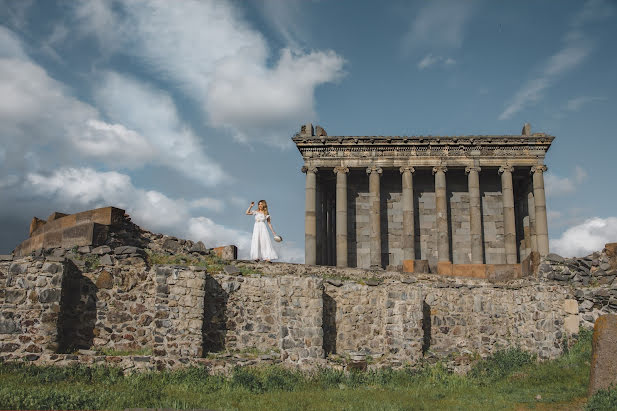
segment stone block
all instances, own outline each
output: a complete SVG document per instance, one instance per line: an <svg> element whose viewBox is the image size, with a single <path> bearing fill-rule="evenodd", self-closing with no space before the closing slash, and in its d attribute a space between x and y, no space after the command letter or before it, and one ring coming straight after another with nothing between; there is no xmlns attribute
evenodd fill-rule
<svg viewBox="0 0 617 411"><path fill-rule="evenodd" d="M429 267L428 260L402 260L403 268L403 272L418 273L429 273Z"/></svg>
<svg viewBox="0 0 617 411"><path fill-rule="evenodd" d="M599 316L595 322L592 343L592 352L589 387L589 396L601 389L607 389L617 383L617 315L612 314Z"/></svg>
<svg viewBox="0 0 617 411"><path fill-rule="evenodd" d="M452 275L457 276L473 278L487 278L487 270L485 264L452 264Z"/></svg>
<svg viewBox="0 0 617 411"><path fill-rule="evenodd" d="M579 316L577 315L569 315L565 318L564 323L564 328L566 333L570 335L578 334L579 330L580 322Z"/></svg>
<svg viewBox="0 0 617 411"><path fill-rule="evenodd" d="M437 274L451 276L452 274L452 263L450 262L438 262L437 265Z"/></svg>
<svg viewBox="0 0 617 411"><path fill-rule="evenodd" d="M537 276L538 270L540 263L540 254L536 251L532 251L521 263L521 275L524 277Z"/></svg>
<svg viewBox="0 0 617 411"><path fill-rule="evenodd" d="M224 246L213 248L213 252L220 258L228 260L236 260L237 258L237 253L238 251L236 246L234 245L227 245L229 246Z"/></svg>
<svg viewBox="0 0 617 411"><path fill-rule="evenodd" d="M487 273L487 277L489 281L494 282L504 282L523 277L522 276L522 271L521 264L486 264Z"/></svg>
<svg viewBox="0 0 617 411"><path fill-rule="evenodd" d="M577 315L579 312L579 306L577 301L573 299L568 299L564 300L564 309L567 314L572 314Z"/></svg>

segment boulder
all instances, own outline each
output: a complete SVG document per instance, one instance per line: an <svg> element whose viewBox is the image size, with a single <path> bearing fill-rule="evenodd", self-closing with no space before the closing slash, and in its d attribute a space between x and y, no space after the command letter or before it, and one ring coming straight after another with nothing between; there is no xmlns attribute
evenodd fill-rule
<svg viewBox="0 0 617 411"><path fill-rule="evenodd" d="M171 252L176 253L180 252L182 250L182 246L177 240L170 238L169 238L164 241L162 245L163 249L164 249Z"/></svg>
<svg viewBox="0 0 617 411"><path fill-rule="evenodd" d="M553 253L549 253L545 258L546 262L547 261L558 263L562 263L565 262L565 259L561 256L557 254Z"/></svg>
<svg viewBox="0 0 617 411"><path fill-rule="evenodd" d="M599 316L595 323L592 344L592 352L589 389L590 395L601 389L608 389L612 385L617 383L617 315L611 315Z"/></svg>

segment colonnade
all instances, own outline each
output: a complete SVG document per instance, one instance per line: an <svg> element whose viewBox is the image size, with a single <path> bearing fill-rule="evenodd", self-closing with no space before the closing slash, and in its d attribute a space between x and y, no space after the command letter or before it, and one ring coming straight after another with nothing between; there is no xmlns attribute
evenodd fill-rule
<svg viewBox="0 0 617 411"><path fill-rule="evenodd" d="M549 250L546 205L543 174L547 168L543 165L533 165L531 171L534 191L528 195L531 251L536 251L542 256L546 256ZM484 248L482 240L482 217L479 175L481 168L477 166L470 166L465 169L468 179L470 218L471 263L480 264L484 263ZM336 265L340 267L348 267L347 184L348 167L340 166L333 169L336 177ZM431 169L435 179L436 226L438 243L438 262L449 262L450 242L448 230L448 205L446 180L447 166L437 165ZM371 166L365 169L369 180L370 212L369 222L370 230L370 268L381 268L380 181L383 169L377 166ZM512 175L514 167L510 165L504 165L498 169L501 177L504 223L505 259L509 265L517 262L516 232ZM315 265L317 260L316 193L318 167L306 166L301 169L306 175L305 234L305 263ZM402 180L403 240L403 257L406 261L415 259L413 184L414 166L403 166L399 168Z"/></svg>

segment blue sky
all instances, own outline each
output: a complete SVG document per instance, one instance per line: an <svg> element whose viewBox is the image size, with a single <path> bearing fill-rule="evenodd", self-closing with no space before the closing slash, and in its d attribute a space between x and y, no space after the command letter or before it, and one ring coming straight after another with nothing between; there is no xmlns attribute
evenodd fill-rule
<svg viewBox="0 0 617 411"><path fill-rule="evenodd" d="M301 262L304 258L304 178L300 156L290 139L304 121L322 125L330 135L430 135L518 134L526 121L535 131L557 136L546 158L551 250L566 255L583 255L617 239L615 168L617 113L617 3L611 0L563 1L289 1L48 1L0 0L0 253L8 253L26 237L31 217L45 218L54 211L70 213L111 204L126 209L136 223L149 230L205 242L209 246L237 243L241 257L248 255L253 219L243 214L251 200L267 199L274 227L286 240L278 246L282 261Z"/></svg>

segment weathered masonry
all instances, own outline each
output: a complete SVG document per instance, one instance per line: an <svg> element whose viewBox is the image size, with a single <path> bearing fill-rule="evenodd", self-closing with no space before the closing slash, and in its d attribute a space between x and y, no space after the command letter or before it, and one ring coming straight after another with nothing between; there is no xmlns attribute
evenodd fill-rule
<svg viewBox="0 0 617 411"><path fill-rule="evenodd" d="M554 137L541 133L531 133L530 126L526 123L521 135L429 136L328 136L324 129L307 124L292 139L303 157L306 176L305 243L305 263L369 268L402 267L404 261L427 260L432 272L441 264L518 264L533 252L545 257L549 251L546 204L543 173L547 170L544 159Z"/></svg>

